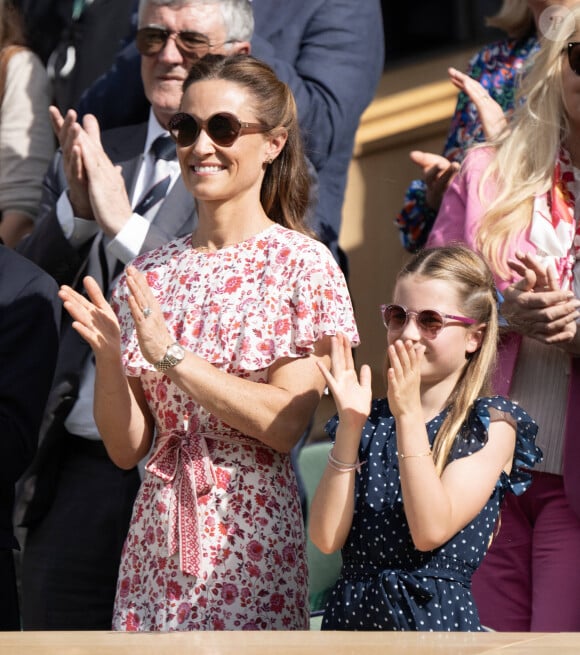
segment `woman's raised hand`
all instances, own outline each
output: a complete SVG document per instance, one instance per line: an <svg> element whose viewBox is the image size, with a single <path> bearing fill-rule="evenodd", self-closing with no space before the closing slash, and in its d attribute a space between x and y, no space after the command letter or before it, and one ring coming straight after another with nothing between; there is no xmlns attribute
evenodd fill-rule
<svg viewBox="0 0 580 655"><path fill-rule="evenodd" d="M71 316L73 320L73 327L90 345L96 357L119 359L121 351L120 344L120 330L118 321L115 314L105 298L98 284L94 278L88 276L82 281L87 292L88 298L79 293L69 286L64 285L60 288L59 295L65 309Z"/></svg>
<svg viewBox="0 0 580 655"><path fill-rule="evenodd" d="M450 161L443 156L432 153L416 150L410 151L410 157L413 162L422 168L426 189L426 194L425 198L427 206L433 210L438 211L441 205L443 197L453 178L459 170L460 166L459 163Z"/></svg>
<svg viewBox="0 0 580 655"><path fill-rule="evenodd" d="M484 133L487 140L491 140L497 137L507 126L507 121L502 107L490 96L488 92L481 84L481 83L455 68L449 67L448 72L450 81L460 90L466 93L477 109Z"/></svg>
<svg viewBox="0 0 580 655"><path fill-rule="evenodd" d="M138 340L142 354L147 361L154 364L164 357L168 346L176 340L169 332L161 309L147 281L145 275L132 266L128 266L126 272L126 280L129 291L128 304L135 322Z"/></svg>

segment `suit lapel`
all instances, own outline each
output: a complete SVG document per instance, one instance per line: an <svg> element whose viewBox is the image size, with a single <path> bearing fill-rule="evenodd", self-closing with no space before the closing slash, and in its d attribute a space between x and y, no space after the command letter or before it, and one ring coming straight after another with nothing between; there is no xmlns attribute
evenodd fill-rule
<svg viewBox="0 0 580 655"><path fill-rule="evenodd" d="M180 175L167 196L162 202L158 211L153 220L154 224L162 221L165 230L176 236L182 236L192 231L196 220L196 215L194 199L191 194L186 188Z"/></svg>
<svg viewBox="0 0 580 655"><path fill-rule="evenodd" d="M103 145L111 160L115 164L121 166L121 170L129 198L132 197L135 184L143 156L143 151L147 133L147 122L142 124L110 130L103 133Z"/></svg>
<svg viewBox="0 0 580 655"><path fill-rule="evenodd" d="M138 125L110 130L103 133L103 143L113 163L121 166L123 176L129 196L131 198L142 159L147 130L147 124L143 123ZM193 197L184 185L181 176L179 176L169 193L162 202L152 222L154 224L162 223L164 231L175 236L182 236L192 231L192 218L196 215Z"/></svg>

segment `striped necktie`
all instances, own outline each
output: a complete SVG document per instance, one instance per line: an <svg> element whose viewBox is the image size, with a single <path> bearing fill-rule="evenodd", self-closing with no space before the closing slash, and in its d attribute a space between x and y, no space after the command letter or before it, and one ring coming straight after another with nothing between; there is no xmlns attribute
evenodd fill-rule
<svg viewBox="0 0 580 655"><path fill-rule="evenodd" d="M170 136L159 136L153 143L151 147L151 151L154 157L154 167L153 176L148 189L135 207L134 212L143 216L147 216L158 204L166 196L171 181L171 177L163 172L162 165L157 165L160 160L170 161L175 159L175 143Z"/></svg>
<svg viewBox="0 0 580 655"><path fill-rule="evenodd" d="M171 137L162 135L156 138L150 149L154 156L154 169L150 182L150 186L133 210L137 214L151 220L158 208L159 203L166 195L172 178L156 163L160 160L170 161L175 159L175 143ZM98 253L102 276L102 283L103 293L107 296L110 284L123 270L123 264L120 260L110 261L105 246L109 239L100 234L98 246Z"/></svg>

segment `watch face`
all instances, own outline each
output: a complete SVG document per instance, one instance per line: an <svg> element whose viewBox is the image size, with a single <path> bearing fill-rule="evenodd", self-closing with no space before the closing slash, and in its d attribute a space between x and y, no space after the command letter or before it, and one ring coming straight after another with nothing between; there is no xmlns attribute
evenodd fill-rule
<svg viewBox="0 0 580 655"><path fill-rule="evenodd" d="M184 351L182 347L178 344L173 344L168 348L167 352L167 356L168 355L178 360L179 360L183 359L184 355Z"/></svg>
<svg viewBox="0 0 580 655"><path fill-rule="evenodd" d="M177 343L173 343L168 347L165 355L162 360L154 364L154 367L159 371L164 372L181 362L185 356L185 350Z"/></svg>

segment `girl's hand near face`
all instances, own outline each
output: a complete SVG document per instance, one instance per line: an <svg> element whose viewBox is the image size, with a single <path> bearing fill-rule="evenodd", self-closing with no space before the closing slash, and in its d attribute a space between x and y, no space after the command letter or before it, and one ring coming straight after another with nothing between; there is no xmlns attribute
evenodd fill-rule
<svg viewBox="0 0 580 655"><path fill-rule="evenodd" d="M372 397L371 380L371 371L369 365L362 365L360 372L360 382L355 369L350 342L346 336L341 333L331 338L331 372L320 361L318 365L334 398L337 408L341 425L345 427L360 431L369 415Z"/></svg>
<svg viewBox="0 0 580 655"><path fill-rule="evenodd" d="M410 341L397 340L388 347L389 361L391 365L387 372L387 379L388 385L387 396L390 409L396 419L409 415L422 415L422 409L420 393L421 383L421 364L425 348L423 345L417 345Z"/></svg>

